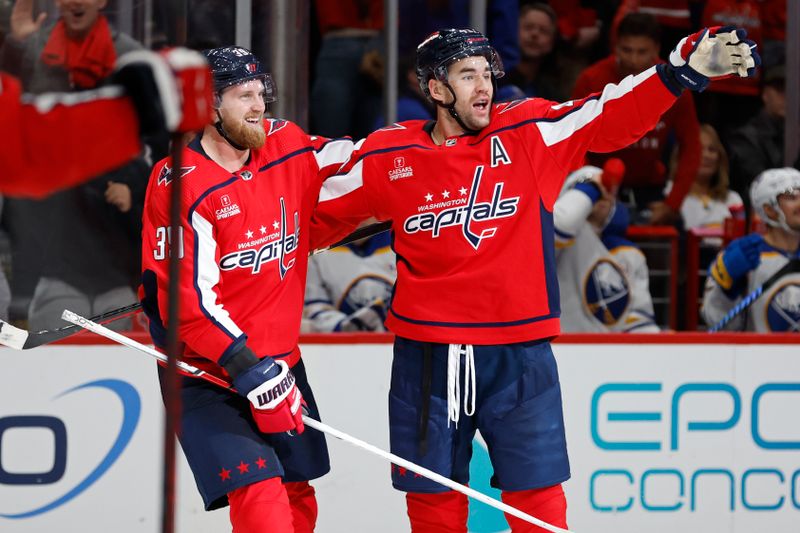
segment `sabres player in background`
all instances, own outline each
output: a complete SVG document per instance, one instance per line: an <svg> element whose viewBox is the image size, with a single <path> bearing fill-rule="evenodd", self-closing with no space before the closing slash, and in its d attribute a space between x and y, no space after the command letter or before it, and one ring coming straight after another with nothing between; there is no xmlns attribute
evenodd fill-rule
<svg viewBox="0 0 800 533"><path fill-rule="evenodd" d="M566 502L561 484L570 477L565 440L558 372L548 341L559 334L559 297L554 254L553 207L568 171L580 166L588 149L604 153L625 147L652 128L686 87L700 90L714 77L752 75L759 60L741 31L713 28L683 39L669 60L586 98L561 104L535 98L494 105L496 79L504 74L499 56L483 35L475 30L453 29L436 31L418 46L416 68L422 91L437 107L436 121L408 121L371 133L338 174L325 181L315 213L316 224L323 228L345 220L349 228L314 234L319 244L331 242L367 217L393 221L393 247L397 255L397 281L385 324L396 334L389 401L391 451L461 483L468 483L473 434L479 429L486 442L494 471L493 483L506 503L558 526L566 526ZM405 492L412 531L466 531L468 512L467 497L403 469L393 468L392 485ZM533 531L530 525L508 516L513 532Z"/></svg>
<svg viewBox="0 0 800 533"><path fill-rule="evenodd" d="M41 197L60 189L68 188L121 165L140 154L142 149L141 136L166 130L183 132L201 128L208 118L211 105L210 77L205 59L198 53L184 49L174 49L162 54L145 51L132 52L119 58L112 80L116 85L77 94L51 93L28 99L22 95L19 80L0 71L0 121L4 129L3 141L0 145L0 192L6 196Z"/></svg>
<svg viewBox="0 0 800 533"><path fill-rule="evenodd" d="M314 255L309 260L309 269L306 287L304 311L304 332L385 332L384 322L396 276L395 255L391 248L391 239L388 231L331 249L327 253Z"/></svg>
<svg viewBox="0 0 800 533"><path fill-rule="evenodd" d="M751 205L762 222L766 224L765 234L753 233L732 241L717 257L711 266L707 280L702 311L703 318L710 327L716 324L744 297L760 286L790 260L800 258L800 171L788 167L765 170L757 176L750 188ZM775 283L750 305L748 309L729 323L725 329L761 332L800 332L800 271L787 274Z"/></svg>
<svg viewBox="0 0 800 533"><path fill-rule="evenodd" d="M607 188L602 178L603 168L585 166L569 175L560 196L554 205L553 216L555 231L556 260L561 300L561 330L567 332L620 332L657 333L661 329L655 324L652 299L649 290L649 273L644 254L624 237L628 222L625 207L617 209L616 192Z"/></svg>
<svg viewBox="0 0 800 533"><path fill-rule="evenodd" d="M146 195L143 220L143 306L150 319L150 330L155 346L165 345L169 254L181 256L179 337L184 347L181 358L221 378L232 381L238 395L187 376L182 383L181 443L207 510L230 506L230 517L235 533L284 533L313 531L317 513L315 493L307 481L320 477L330 469L324 436L319 432L303 432L302 405L313 418L320 418L299 352L298 341L309 250L309 222L322 180L319 173L330 165L336 170L353 149L350 139L313 142L297 125L281 119L265 119L266 105L277 97L272 79L252 52L236 46L205 51L213 73L216 112L213 120L184 149L181 169L172 168L166 159L153 168ZM169 202L171 187L178 175L182 181L181 235L169 235Z"/></svg>

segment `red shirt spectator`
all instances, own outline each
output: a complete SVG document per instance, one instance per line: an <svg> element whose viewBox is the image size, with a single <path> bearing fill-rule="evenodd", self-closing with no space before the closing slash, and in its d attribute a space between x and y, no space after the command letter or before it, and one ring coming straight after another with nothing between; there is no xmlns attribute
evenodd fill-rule
<svg viewBox="0 0 800 533"><path fill-rule="evenodd" d="M760 6L761 2L753 0L707 0L703 13L702 26L706 27L717 26L736 26L745 29L749 38L756 42L760 49L762 45L762 22ZM717 92L755 96L759 95L760 75L746 78L734 77L712 81L707 90Z"/></svg>
<svg viewBox="0 0 800 533"><path fill-rule="evenodd" d="M664 203L676 214L694 179L700 160L699 124L697 119L692 95L686 91L661 118L656 127L647 133L637 142L617 152L605 154L588 153L588 159L591 164L601 167L607 158L616 157L621 158L627 167L623 185L630 188L663 186L666 182L666 167L662 161L669 135L674 132L679 148L678 164L673 187ZM573 91L573 97L579 98L602 90L606 84L619 82L630 73L638 72L658 62L658 26L650 15L632 14L621 22L615 53L584 70L579 77ZM665 223L669 218L662 205L657 208L651 207L654 213L650 223Z"/></svg>

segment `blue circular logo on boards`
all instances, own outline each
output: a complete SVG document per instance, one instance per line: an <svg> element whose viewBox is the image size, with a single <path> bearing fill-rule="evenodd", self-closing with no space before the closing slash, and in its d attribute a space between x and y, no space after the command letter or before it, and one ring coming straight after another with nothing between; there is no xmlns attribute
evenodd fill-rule
<svg viewBox="0 0 800 533"><path fill-rule="evenodd" d="M0 517L10 519L21 519L33 517L54 510L80 495L102 477L116 461L130 442L139 420L141 412L141 401L138 393L132 385L123 381L112 379L105 379L91 382L74 387L55 397L59 398L80 390L95 389L103 389L114 393L122 403L123 411L122 423L116 438L110 449L88 475L65 493L46 504L27 511L15 513L0 513ZM50 430L54 435L55 455L53 467L48 472L24 473L12 473L5 470L2 465L2 454L0 454L0 484L17 485L49 484L60 480L66 467L67 443L66 427L60 419L50 416L13 416L0 419L0 448L1 450L3 433L8 429L20 427L36 427Z"/></svg>

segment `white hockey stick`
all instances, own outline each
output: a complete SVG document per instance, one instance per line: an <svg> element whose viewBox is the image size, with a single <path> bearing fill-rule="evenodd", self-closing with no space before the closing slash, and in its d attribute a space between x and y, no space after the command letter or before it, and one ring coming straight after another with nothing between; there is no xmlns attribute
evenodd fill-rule
<svg viewBox="0 0 800 533"><path fill-rule="evenodd" d="M303 420L307 426L330 435L383 458L397 465L405 468L490 506L554 533L571 533L570 531L552 525L504 503L416 464L347 434L309 417L304 415ZM65 309L62 315L62 319L119 343L149 355L162 362L166 362L166 355L159 352L153 348L142 344ZM178 369L185 373L205 380L234 392L236 392L227 382L183 362L178 360Z"/></svg>

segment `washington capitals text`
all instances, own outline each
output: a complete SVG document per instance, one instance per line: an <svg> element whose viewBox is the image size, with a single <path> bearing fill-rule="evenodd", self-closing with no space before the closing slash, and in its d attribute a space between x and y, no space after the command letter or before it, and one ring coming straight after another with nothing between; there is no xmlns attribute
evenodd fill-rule
<svg viewBox="0 0 800 533"><path fill-rule="evenodd" d="M287 235L286 228L286 212L284 199L280 197L281 213L280 236L278 240L267 242L257 250L249 249L230 253L223 256L220 260L219 265L221 270L232 270L238 268L250 268L253 274L258 274L264 264L277 260L279 261L279 270L280 278L283 279L287 271L295 264L295 258L286 261L286 256L298 248L300 231L299 216L297 212L294 213L294 220L295 232Z"/></svg>
<svg viewBox="0 0 800 533"><path fill-rule="evenodd" d="M483 229L479 235L473 232L470 226L472 222L511 217L518 211L519 196L508 198L502 198L503 182L497 183L494 188L493 194L490 202L476 202L484 167L477 165L469 194L469 198L466 205L442 210L437 213L429 212L413 215L405 220L404 229L406 233L411 234L421 231L431 231L433 239L438 237L443 228L460 225L465 239L477 250L482 239L494 236L496 228Z"/></svg>

